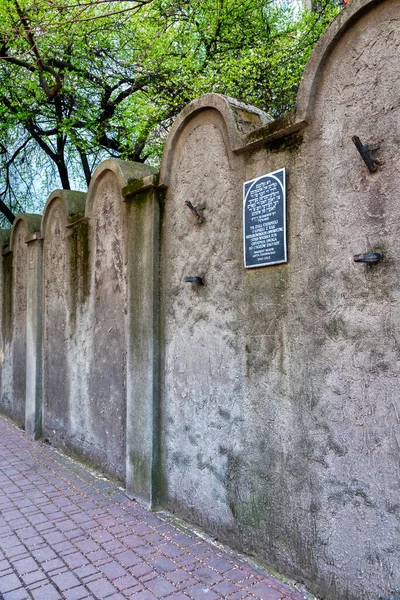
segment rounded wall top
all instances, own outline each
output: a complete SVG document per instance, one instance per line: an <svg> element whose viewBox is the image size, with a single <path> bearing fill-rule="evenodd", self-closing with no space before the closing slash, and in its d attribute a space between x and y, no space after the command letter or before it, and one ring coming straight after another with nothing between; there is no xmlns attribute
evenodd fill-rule
<svg viewBox="0 0 400 600"><path fill-rule="evenodd" d="M45 237L49 214L52 206L56 200L61 200L63 206L69 223L73 222L84 217L85 211L86 193L76 191L64 190L55 190L50 194L43 211L41 230L42 237Z"/></svg>
<svg viewBox="0 0 400 600"><path fill-rule="evenodd" d="M37 214L18 214L15 219L12 226L9 245L9 248L12 249L13 247L15 235L15 231L20 224L24 226L26 233L25 241L28 242L36 237L40 237L41 226L41 222L42 216Z"/></svg>
<svg viewBox="0 0 400 600"><path fill-rule="evenodd" d="M317 43L306 66L299 88L297 96L295 112L295 118L296 122L300 122L304 121L310 123L312 119L312 115L318 84L322 70L335 45L337 45L347 30L365 14L379 4L386 0L351 0L343 9L329 26Z"/></svg>
<svg viewBox="0 0 400 600"><path fill-rule="evenodd" d="M188 122L200 112L207 110L216 110L221 116L225 124L230 145L232 151L234 151L243 144L244 137L250 132L274 120L268 114L253 106L238 101L232 98L220 94L212 93L202 96L189 103L181 112L177 117L169 132L163 154L160 173L160 185L166 187L169 183L169 179L172 160L177 141Z"/></svg>
<svg viewBox="0 0 400 600"><path fill-rule="evenodd" d="M146 177L157 173L157 169L151 166L141 163L125 161L120 159L107 159L98 166L93 175L88 189L85 216L90 218L92 213L96 190L99 182L106 173L113 173L121 189L125 188L128 184Z"/></svg>

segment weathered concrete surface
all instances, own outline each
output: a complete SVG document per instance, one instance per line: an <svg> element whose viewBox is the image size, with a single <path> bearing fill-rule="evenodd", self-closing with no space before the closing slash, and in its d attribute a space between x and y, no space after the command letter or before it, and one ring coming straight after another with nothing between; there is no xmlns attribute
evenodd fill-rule
<svg viewBox="0 0 400 600"><path fill-rule="evenodd" d="M3 361L1 386L1 409L15 420L21 427L25 427L26 379L27 323L27 292L28 270L28 250L26 242L30 239L34 233L40 230L40 223L41 217L37 215L17 215L10 236L9 247L3 251L2 274L4 285L2 318L3 356Z"/></svg>
<svg viewBox="0 0 400 600"><path fill-rule="evenodd" d="M71 296L76 284L73 274L70 238L71 226L84 216L85 204L85 193L57 191L50 195L44 210L42 233L44 241L43 248L43 436L57 446L65 448L70 443L71 433L70 420L71 416L70 379L75 364L71 355L71 322L73 315ZM72 252L77 250L72 246Z"/></svg>
<svg viewBox="0 0 400 600"><path fill-rule="evenodd" d="M233 528L233 517L229 505L229 492L226 487L227 469L233 445L238 448L243 445L243 382L244 362L242 324L235 310L241 305L243 296L242 258L240 253L241 221L240 199L242 170L240 161L227 152L228 143L223 120L217 110L210 110L196 113L186 126L175 148L163 219L161 260L163 349L162 367L161 434L162 471L164 478L163 501L186 516L218 531ZM204 204L204 224L199 224L195 216L184 204L190 200L194 206ZM183 281L186 276L203 276L206 284L200 287Z"/></svg>
<svg viewBox="0 0 400 600"><path fill-rule="evenodd" d="M388 598L400 588L398 489L400 481L398 456L399 414L397 315L400 308L397 236L399 171L400 2L367 3L354 1L346 8L316 49L301 90L297 111L277 124L270 123L245 135L242 146L232 145L224 115L210 97L199 109L195 101L180 119L161 172L169 183L162 232L162 322L163 336L161 430L163 489L161 497L166 506L198 522L222 538L260 556L280 570L305 579L320 596L331 599ZM242 265L241 182L284 167L288 169L289 227L289 265L245 271ZM365 144L379 143L380 171L370 174L350 139L358 134ZM373 268L353 263L353 255L370 250L381 250L385 259ZM183 202L206 203L204 223L200 226ZM185 275L203 275L207 285L196 289L182 282Z"/></svg>
<svg viewBox="0 0 400 600"><path fill-rule="evenodd" d="M27 281L26 333L26 384L25 407L25 432L32 439L37 439L42 433L42 416L43 408L42 404L43 394L42 351L42 268L43 264L42 249L42 240L40 234L36 232L27 243L28 260Z"/></svg>
<svg viewBox="0 0 400 600"><path fill-rule="evenodd" d="M88 236L89 264L89 280L88 295L84 303L77 306L77 326L74 332L72 360L79 365L76 373L72 380L71 425L74 445L86 458L122 479L125 477L126 382L126 312L127 308L126 271L126 210L121 193L121 184L113 161L106 161L95 173L88 191L86 206L86 216L89 220Z"/></svg>
<svg viewBox="0 0 400 600"><path fill-rule="evenodd" d="M138 179L133 179L122 191L127 204L129 241L128 250L128 329L127 382L126 475L126 487L128 495L151 507L156 494L158 462L157 455L158 404L159 392L159 249L160 208L157 190L158 176L151 167L147 167L148 171L147 176L143 177L143 166L132 166L132 174L136 170Z"/></svg>
<svg viewBox="0 0 400 600"><path fill-rule="evenodd" d="M11 282L9 277L7 276L11 271L6 270L7 259L3 254L9 243L10 230L4 230L0 230L0 321L1 325L0 330L0 389L2 397L3 366L5 357L4 350L5 341L9 332L9 321L8 317L11 291Z"/></svg>
<svg viewBox="0 0 400 600"><path fill-rule="evenodd" d="M331 51L315 94L312 124L304 136L304 141L297 165L303 173L308 165L314 165L312 178L299 178L294 210L291 289L299 294L289 338L297 340L291 359L291 395L301 407L302 425L307 434L301 452L311 466L309 487L312 513L308 537L312 551L309 559L321 589L346 597L388 597L400 588L400 570L398 490L400 483L398 444L400 434L399 339L398 319L400 307L398 218L400 111L400 2L388 1L375 7L351 27ZM369 172L351 141L352 135L358 135L364 143L381 145L375 156L383 163L377 174ZM383 262L373 267L353 263L353 255L372 250L383 252ZM306 247L314 250L314 259L305 271L299 260ZM314 292L306 298L299 293L306 286ZM303 365L303 383L297 375L299 361Z"/></svg>
<svg viewBox="0 0 400 600"><path fill-rule="evenodd" d="M25 224L21 219L16 225L13 231L12 246L12 302L11 308L12 332L12 337L5 350L9 367L9 380L5 387L5 396L3 400L6 413L13 417L20 426L25 425L26 363L26 312L27 298L26 294L27 278L27 249L25 241L27 233Z"/></svg>

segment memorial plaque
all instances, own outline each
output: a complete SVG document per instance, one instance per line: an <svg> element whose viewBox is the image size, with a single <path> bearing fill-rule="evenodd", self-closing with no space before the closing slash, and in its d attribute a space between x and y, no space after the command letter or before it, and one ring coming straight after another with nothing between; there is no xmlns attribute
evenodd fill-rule
<svg viewBox="0 0 400 600"><path fill-rule="evenodd" d="M277 264L287 262L286 219L286 182L285 169L281 169L244 183L243 191L244 197L243 218L244 238L244 262L246 268L251 268Z"/></svg>

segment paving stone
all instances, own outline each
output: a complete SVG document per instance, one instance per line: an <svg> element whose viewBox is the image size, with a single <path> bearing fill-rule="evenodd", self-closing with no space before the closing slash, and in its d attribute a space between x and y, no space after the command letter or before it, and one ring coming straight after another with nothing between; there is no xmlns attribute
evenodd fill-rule
<svg viewBox="0 0 400 600"><path fill-rule="evenodd" d="M282 600L285 594L283 592L273 588L267 584L263 583L258 583L247 590L256 598L260 600Z"/></svg>
<svg viewBox="0 0 400 600"><path fill-rule="evenodd" d="M130 598L135 595L140 591L144 590L143 586L140 584L137 585L123 590L123 594L129 598Z"/></svg>
<svg viewBox="0 0 400 600"><path fill-rule="evenodd" d="M249 576L245 579L240 581L236 581L237 586L241 588L247 588L252 585L256 583L257 583L258 579L251 575L247 575Z"/></svg>
<svg viewBox="0 0 400 600"><path fill-rule="evenodd" d="M186 580L181 583L179 587L181 588L179 589L185 590L188 588L198 585L198 580L192 577L188 577L190 578Z"/></svg>
<svg viewBox="0 0 400 600"><path fill-rule="evenodd" d="M22 559L23 557L28 556L26 546L20 544L16 546L13 546L15 547L5 549L5 553L7 557L11 559L12 558L16 559L18 557Z"/></svg>
<svg viewBox="0 0 400 600"><path fill-rule="evenodd" d="M141 591L136 594L135 594L130 598L137 600L158 600L156 596L152 593L151 592L146 590L147 591Z"/></svg>
<svg viewBox="0 0 400 600"><path fill-rule="evenodd" d="M228 579L237 582L248 578L248 574L245 570L237 568L234 568L224 573L224 576Z"/></svg>
<svg viewBox="0 0 400 600"><path fill-rule="evenodd" d="M14 574L12 574L1 577L0 582L0 592L3 593L12 591L17 589L21 587L21 582L19 578Z"/></svg>
<svg viewBox="0 0 400 600"><path fill-rule="evenodd" d="M99 566L99 570L101 571L112 581L116 579L127 575L127 571L118 563L115 561L105 563L103 566Z"/></svg>
<svg viewBox="0 0 400 600"><path fill-rule="evenodd" d="M150 561L150 564L158 571L162 573L167 573L167 572L176 570L176 564L169 559L165 557L160 557L158 558Z"/></svg>
<svg viewBox="0 0 400 600"><path fill-rule="evenodd" d="M164 578L160 577L157 577L145 583L146 587L159 598L162 598L174 592L178 590L174 585L169 582Z"/></svg>
<svg viewBox="0 0 400 600"><path fill-rule="evenodd" d="M32 549L41 547L45 545L44 539L41 536L37 535L33 537L28 539L29 540L24 540L24 543L27 549L31 550Z"/></svg>
<svg viewBox="0 0 400 600"><path fill-rule="evenodd" d="M110 553L114 553L118 551L122 551L124 549L124 545L116 539L113 539L112 541L106 542L102 545L105 550Z"/></svg>
<svg viewBox="0 0 400 600"><path fill-rule="evenodd" d="M131 575L128 574L128 575L118 578L113 581L113 585L114 585L120 590L124 590L137 586L139 582L136 578Z"/></svg>
<svg viewBox="0 0 400 600"><path fill-rule="evenodd" d="M249 596L248 592L243 590L239 591L229 595L229 600L246 600L251 598L251 600L254 600L254 596Z"/></svg>
<svg viewBox="0 0 400 600"><path fill-rule="evenodd" d="M93 552L88 555L91 561L91 562L100 564L100 562L105 560L109 560L109 556L107 552L103 550L98 550L94 552Z"/></svg>
<svg viewBox="0 0 400 600"><path fill-rule="evenodd" d="M88 592L87 588L81 585L80 586L64 591L63 595L64 595L66 600L83 600L83 599L88 597Z"/></svg>
<svg viewBox="0 0 400 600"><path fill-rule="evenodd" d="M102 528L92 530L90 534L93 539L102 544L106 542L108 542L114 539L113 535L109 533L106 529Z"/></svg>
<svg viewBox="0 0 400 600"><path fill-rule="evenodd" d="M64 567L64 563L61 559L57 558L52 560L51 560L41 563L41 566L44 571L49 572L53 571L56 569L62 568Z"/></svg>
<svg viewBox="0 0 400 600"><path fill-rule="evenodd" d="M50 545L42 548L35 550L32 551L33 556L39 561L41 562L57 558L55 552L51 549Z"/></svg>
<svg viewBox="0 0 400 600"><path fill-rule="evenodd" d="M81 578L87 577L94 574L98 572L97 568L93 565L89 564L87 564L74 569L74 573L75 573L77 577Z"/></svg>
<svg viewBox="0 0 400 600"><path fill-rule="evenodd" d="M10 565L9 561L5 560L1 560L0 563L0 572L1 572L9 568L10 566Z"/></svg>
<svg viewBox="0 0 400 600"><path fill-rule="evenodd" d="M200 584L189 588L185 591L189 596L195 600L214 600L220 597L219 595L207 587Z"/></svg>
<svg viewBox="0 0 400 600"><path fill-rule="evenodd" d="M62 542L53 544L53 548L56 553L64 556L73 553L71 552L75 552L75 547L68 541L64 541L66 542Z"/></svg>
<svg viewBox="0 0 400 600"><path fill-rule="evenodd" d="M66 572L52 577L53 581L60 590L63 591L76 587L81 583L72 572Z"/></svg>
<svg viewBox="0 0 400 600"><path fill-rule="evenodd" d="M23 588L18 588L20 589L16 590L2 594L2 600L26 600L30 598L30 596L27 590Z"/></svg>
<svg viewBox="0 0 400 600"><path fill-rule="evenodd" d="M46 574L41 570L40 569L30 573L21 576L21 578L24 582L27 585L40 581L48 580L47 579Z"/></svg>
<svg viewBox="0 0 400 600"><path fill-rule="evenodd" d="M75 528L71 530L69 530L64 532L66 539L71 540L75 540L78 538L82 538L84 535L84 531L80 528Z"/></svg>
<svg viewBox="0 0 400 600"><path fill-rule="evenodd" d="M174 571L169 571L166 575L171 582L175 584L184 582L186 580L191 578L191 574L186 571L182 569L177 569Z"/></svg>
<svg viewBox="0 0 400 600"><path fill-rule="evenodd" d="M232 562L230 562L223 558L217 556L207 559L207 565L211 567L217 571L221 573L224 573L229 570L232 569L233 565Z"/></svg>
<svg viewBox="0 0 400 600"><path fill-rule="evenodd" d="M235 592L238 592L239 590L237 586L231 582L227 581L223 581L213 586L213 590L215 591L223 597L224 597Z"/></svg>
<svg viewBox="0 0 400 600"><path fill-rule="evenodd" d="M130 573L134 576L139 578L140 577L146 575L154 570L152 568L148 563L142 562L130 568L129 569Z"/></svg>
<svg viewBox="0 0 400 600"><path fill-rule="evenodd" d="M38 564L33 558L29 557L23 559L15 561L13 563L15 570L21 575L32 572L33 571L37 571L38 569Z"/></svg>
<svg viewBox="0 0 400 600"><path fill-rule="evenodd" d="M192 571L192 575L201 581L209 585L215 584L223 579L221 575L217 572L208 567L203 567L203 568Z"/></svg>
<svg viewBox="0 0 400 600"><path fill-rule="evenodd" d="M37 535L37 534L36 530L27 523L27 526L22 528L18 531L18 536L21 541L24 541L29 539Z"/></svg>
<svg viewBox="0 0 400 600"><path fill-rule="evenodd" d="M140 546L143 546L143 541L139 536L135 535L128 535L130 536L125 536L120 538L120 541L125 545L131 548L136 548ZM126 531L126 528L124 528L124 531Z"/></svg>
<svg viewBox="0 0 400 600"><path fill-rule="evenodd" d="M128 550L125 551L117 554L116 557L119 562L125 567L132 567L142 562L141 558L137 556L135 552Z"/></svg>
<svg viewBox="0 0 400 600"><path fill-rule="evenodd" d="M105 578L101 578L87 584L88 589L94 594L96 598L102 599L112 594L117 592L116 588Z"/></svg>
<svg viewBox="0 0 400 600"><path fill-rule="evenodd" d="M93 552L99 550L99 547L97 543L90 539L84 539L86 540L74 542L76 543L74 544L80 549L82 553L88 553Z"/></svg>
<svg viewBox="0 0 400 600"><path fill-rule="evenodd" d="M41 587L31 591L32 595L35 600L62 600L62 597L59 593L55 587L50 584Z"/></svg>

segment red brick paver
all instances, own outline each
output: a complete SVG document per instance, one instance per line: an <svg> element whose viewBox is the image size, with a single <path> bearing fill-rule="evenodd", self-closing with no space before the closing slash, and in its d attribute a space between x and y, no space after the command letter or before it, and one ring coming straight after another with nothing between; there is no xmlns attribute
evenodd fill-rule
<svg viewBox="0 0 400 600"><path fill-rule="evenodd" d="M215 600L220 599L301 600L305 597L299 592L254 568L244 561L204 540L191 531L176 527L172 516L162 513L152 513L127 498L116 484L99 477L40 442L29 442L24 433L0 416L0 600L78 600L97 599L118 600L130 599L141 600Z"/></svg>

